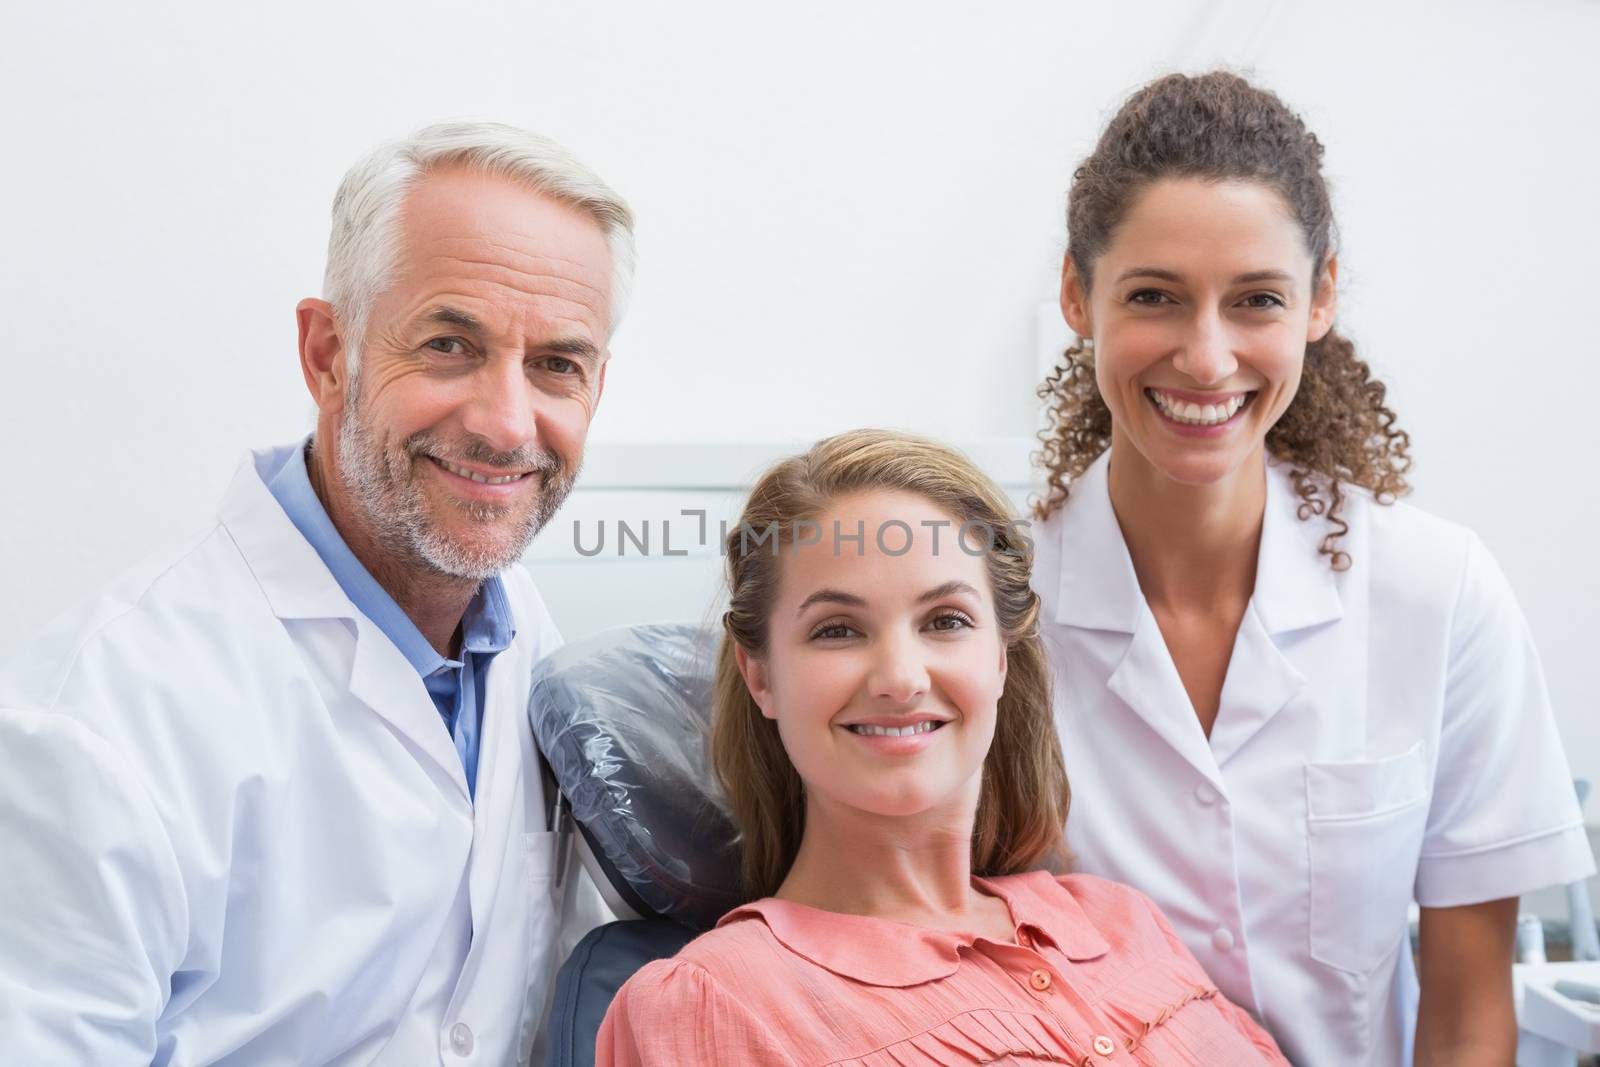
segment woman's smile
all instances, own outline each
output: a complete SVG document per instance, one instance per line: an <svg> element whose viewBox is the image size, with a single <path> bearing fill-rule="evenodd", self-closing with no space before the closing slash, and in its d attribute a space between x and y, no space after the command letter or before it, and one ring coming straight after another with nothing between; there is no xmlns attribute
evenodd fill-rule
<svg viewBox="0 0 1600 1067"><path fill-rule="evenodd" d="M1164 424L1174 432L1187 436L1216 436L1228 432L1243 422L1243 412L1248 409L1256 394L1254 390L1228 392L1202 393L1181 390L1146 388L1144 394Z"/></svg>

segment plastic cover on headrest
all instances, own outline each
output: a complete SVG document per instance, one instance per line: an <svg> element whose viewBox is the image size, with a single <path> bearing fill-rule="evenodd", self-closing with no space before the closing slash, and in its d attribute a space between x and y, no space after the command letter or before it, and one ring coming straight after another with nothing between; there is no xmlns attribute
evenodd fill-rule
<svg viewBox="0 0 1600 1067"><path fill-rule="evenodd" d="M688 624L661 624L619 628L562 647L536 666L529 710L534 734L602 866L650 910L696 929L709 929L725 912L741 903L735 829L714 779L709 752L709 716L718 634Z"/></svg>

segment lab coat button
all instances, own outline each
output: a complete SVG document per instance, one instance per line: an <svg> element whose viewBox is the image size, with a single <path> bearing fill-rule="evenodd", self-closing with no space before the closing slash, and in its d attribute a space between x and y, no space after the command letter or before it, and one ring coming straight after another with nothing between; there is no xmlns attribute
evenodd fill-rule
<svg viewBox="0 0 1600 1067"><path fill-rule="evenodd" d="M1104 1035L1096 1035L1092 1041L1092 1045L1094 1052L1102 1056L1110 1056L1114 1054L1115 1050L1115 1043L1111 1037Z"/></svg>
<svg viewBox="0 0 1600 1067"><path fill-rule="evenodd" d="M1231 931L1225 928L1220 928L1214 931L1211 939L1214 949L1219 952L1228 952L1235 946L1235 939Z"/></svg>
<svg viewBox="0 0 1600 1067"><path fill-rule="evenodd" d="M474 1045L473 1031L466 1024L458 1022L451 1029L449 1033L450 1050L458 1056L466 1056L471 1053Z"/></svg>
<svg viewBox="0 0 1600 1067"><path fill-rule="evenodd" d="M1208 807L1213 805L1219 800L1219 793L1210 783L1201 783L1194 791L1195 800L1200 804Z"/></svg>
<svg viewBox="0 0 1600 1067"><path fill-rule="evenodd" d="M1029 980L1031 986L1034 990L1042 992L1049 989L1052 981L1049 973L1042 969L1036 969L1031 972Z"/></svg>

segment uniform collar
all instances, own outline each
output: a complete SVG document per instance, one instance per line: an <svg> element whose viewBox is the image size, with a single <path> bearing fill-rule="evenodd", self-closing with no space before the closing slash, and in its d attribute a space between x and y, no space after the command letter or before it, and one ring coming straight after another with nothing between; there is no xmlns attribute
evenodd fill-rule
<svg viewBox="0 0 1600 1067"><path fill-rule="evenodd" d="M1301 500L1294 487L1288 463L1271 458L1267 465L1267 497L1253 602L1265 630L1272 635L1339 620L1343 615L1339 573L1334 571L1329 558L1319 552L1320 540L1326 531L1326 523L1318 516L1300 519ZM1359 505L1359 491L1345 487L1347 507Z"/></svg>
<svg viewBox="0 0 1600 1067"><path fill-rule="evenodd" d="M268 488L299 532L310 543L352 603L390 639L422 677L428 677L443 668L460 667L461 659L448 659L435 650L408 615L354 554L332 521L310 481L307 460L309 440L290 452L280 470L268 481ZM513 635L508 605L498 576L493 576L481 584L462 617L462 659L467 651L496 653L507 648Z"/></svg>
<svg viewBox="0 0 1600 1067"><path fill-rule="evenodd" d="M717 926L744 920L761 920L780 943L800 956L842 977L875 986L908 987L948 977L960 967L960 951L983 938L973 933L937 931L884 919L836 913L774 898L766 898L730 911ZM1072 896L1048 871L1039 871L993 879L973 878L973 885L1005 901L1018 930L1025 930L1031 940L1052 945L1073 961L1092 959L1110 951L1107 943ZM892 941L894 952L884 952L884 943Z"/></svg>
<svg viewBox="0 0 1600 1067"><path fill-rule="evenodd" d="M1144 598L1110 500L1107 474L1110 455L1109 448L1078 478L1060 512L1059 570L1055 617L1058 624L1133 634L1143 610ZM1317 546L1324 523L1299 519L1300 498L1295 491L1287 464L1271 459L1266 468L1266 500L1253 603L1268 634L1276 634L1340 619L1343 613L1337 576Z"/></svg>
<svg viewBox="0 0 1600 1067"><path fill-rule="evenodd" d="M305 464L305 439L293 444L255 451L239 467L219 509L219 517L241 547L276 614L283 618L354 618L360 614L375 624L424 678L445 665L460 665L439 655L390 596L348 548L312 489ZM463 617L462 651L497 652L506 649L515 637L514 619L500 578L494 575L483 584Z"/></svg>
<svg viewBox="0 0 1600 1067"><path fill-rule="evenodd" d="M1109 448L1075 481L1060 512L1059 569L1055 619L1059 623L1081 628L1134 633L1143 602L1143 595L1108 495Z"/></svg>

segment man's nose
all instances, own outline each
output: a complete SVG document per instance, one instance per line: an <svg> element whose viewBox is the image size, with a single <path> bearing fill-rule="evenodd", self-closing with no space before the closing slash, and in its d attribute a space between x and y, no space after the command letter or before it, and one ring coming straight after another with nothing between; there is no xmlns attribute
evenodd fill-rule
<svg viewBox="0 0 1600 1067"><path fill-rule="evenodd" d="M878 642L869 682L872 696L899 705L909 705L929 689L929 679L920 644L913 635L890 634Z"/></svg>
<svg viewBox="0 0 1600 1067"><path fill-rule="evenodd" d="M1225 323L1215 311L1207 311L1196 315L1191 321L1184 337L1180 351L1172 361L1175 368L1201 386L1221 385L1238 369L1238 361L1234 355L1232 341Z"/></svg>
<svg viewBox="0 0 1600 1067"><path fill-rule="evenodd" d="M535 442L538 432L536 391L527 376L519 353L515 358L508 356L488 360L474 377L474 389L463 415L463 428L499 452L511 452Z"/></svg>

